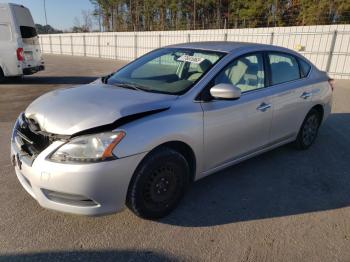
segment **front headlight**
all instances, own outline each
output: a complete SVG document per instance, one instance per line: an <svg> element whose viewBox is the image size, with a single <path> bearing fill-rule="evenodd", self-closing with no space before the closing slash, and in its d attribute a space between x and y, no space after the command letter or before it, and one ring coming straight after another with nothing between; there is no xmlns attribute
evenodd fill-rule
<svg viewBox="0 0 350 262"><path fill-rule="evenodd" d="M126 133L122 131L117 132L112 132L89 135L78 137L71 140L67 143L58 148L48 159L59 162L94 162L106 160L111 159L116 159L112 152L116 145L122 140Z"/></svg>

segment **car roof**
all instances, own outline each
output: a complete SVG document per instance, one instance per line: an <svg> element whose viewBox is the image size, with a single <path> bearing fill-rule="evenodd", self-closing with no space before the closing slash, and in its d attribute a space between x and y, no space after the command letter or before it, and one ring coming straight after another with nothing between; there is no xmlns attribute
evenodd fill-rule
<svg viewBox="0 0 350 262"><path fill-rule="evenodd" d="M167 46L167 47L174 48L181 48L198 49L205 50L218 51L225 52L229 53L234 51L237 49L246 48L248 49L256 47L260 47L263 49L269 48L273 48L273 49L277 46L262 44L246 42L223 41L206 41L204 42L193 42L177 44Z"/></svg>

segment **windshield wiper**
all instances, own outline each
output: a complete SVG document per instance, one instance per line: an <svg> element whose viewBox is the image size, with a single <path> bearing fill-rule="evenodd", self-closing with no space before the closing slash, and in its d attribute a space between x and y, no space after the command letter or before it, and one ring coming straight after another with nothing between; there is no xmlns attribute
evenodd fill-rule
<svg viewBox="0 0 350 262"><path fill-rule="evenodd" d="M128 88L129 89L141 91L141 90L143 91L147 91L147 88L144 87L140 85L134 83L118 82L117 83L113 83L113 85L124 88Z"/></svg>

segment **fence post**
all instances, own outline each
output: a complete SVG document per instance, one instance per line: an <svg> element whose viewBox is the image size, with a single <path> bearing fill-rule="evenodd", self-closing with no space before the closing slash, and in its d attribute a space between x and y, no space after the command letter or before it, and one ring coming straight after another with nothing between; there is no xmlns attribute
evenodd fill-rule
<svg viewBox="0 0 350 262"><path fill-rule="evenodd" d="M137 44L137 35L135 32L134 37L134 59L138 58L137 57L137 50L138 52L137 47L138 49Z"/></svg>
<svg viewBox="0 0 350 262"><path fill-rule="evenodd" d="M191 37L189 33L187 36L187 42L191 42Z"/></svg>
<svg viewBox="0 0 350 262"><path fill-rule="evenodd" d="M50 53L52 53L52 40L51 35L49 35L49 39L50 49Z"/></svg>
<svg viewBox="0 0 350 262"><path fill-rule="evenodd" d="M328 56L326 68L326 71L328 74L331 66L333 54L336 41L337 35L337 30L335 30L332 35L332 39L330 48Z"/></svg>
<svg viewBox="0 0 350 262"><path fill-rule="evenodd" d="M62 56L62 38L61 40L62 37L63 36L59 35L59 43L60 53Z"/></svg>
<svg viewBox="0 0 350 262"><path fill-rule="evenodd" d="M86 42L85 35L83 35L83 51L85 57L86 55Z"/></svg>
<svg viewBox="0 0 350 262"><path fill-rule="evenodd" d="M42 36L40 36L39 39L41 53L44 53L43 45Z"/></svg>
<svg viewBox="0 0 350 262"><path fill-rule="evenodd" d="M159 34L158 37L158 46L160 49L161 45L161 34Z"/></svg>
<svg viewBox="0 0 350 262"><path fill-rule="evenodd" d="M273 45L274 41L274 32L271 32L270 37L270 44Z"/></svg>
<svg viewBox="0 0 350 262"><path fill-rule="evenodd" d="M101 46L100 35L97 36L98 48L98 57L101 58Z"/></svg>
<svg viewBox="0 0 350 262"><path fill-rule="evenodd" d="M115 34L114 43L115 41L115 59L118 59L118 53L117 38L117 34Z"/></svg>
<svg viewBox="0 0 350 262"><path fill-rule="evenodd" d="M73 56L74 55L73 46L73 37L74 36L70 35L71 49L71 55Z"/></svg>

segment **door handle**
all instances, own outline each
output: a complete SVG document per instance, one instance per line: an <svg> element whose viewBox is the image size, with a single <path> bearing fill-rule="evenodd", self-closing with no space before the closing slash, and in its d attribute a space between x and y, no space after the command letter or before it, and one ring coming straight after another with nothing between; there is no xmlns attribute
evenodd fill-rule
<svg viewBox="0 0 350 262"><path fill-rule="evenodd" d="M271 108L271 104L268 104L264 102L265 103L260 104L257 108L257 110L264 112L268 109Z"/></svg>
<svg viewBox="0 0 350 262"><path fill-rule="evenodd" d="M303 95L299 96L304 99L307 99L311 97L312 95L313 94L309 92L305 92L301 94Z"/></svg>

